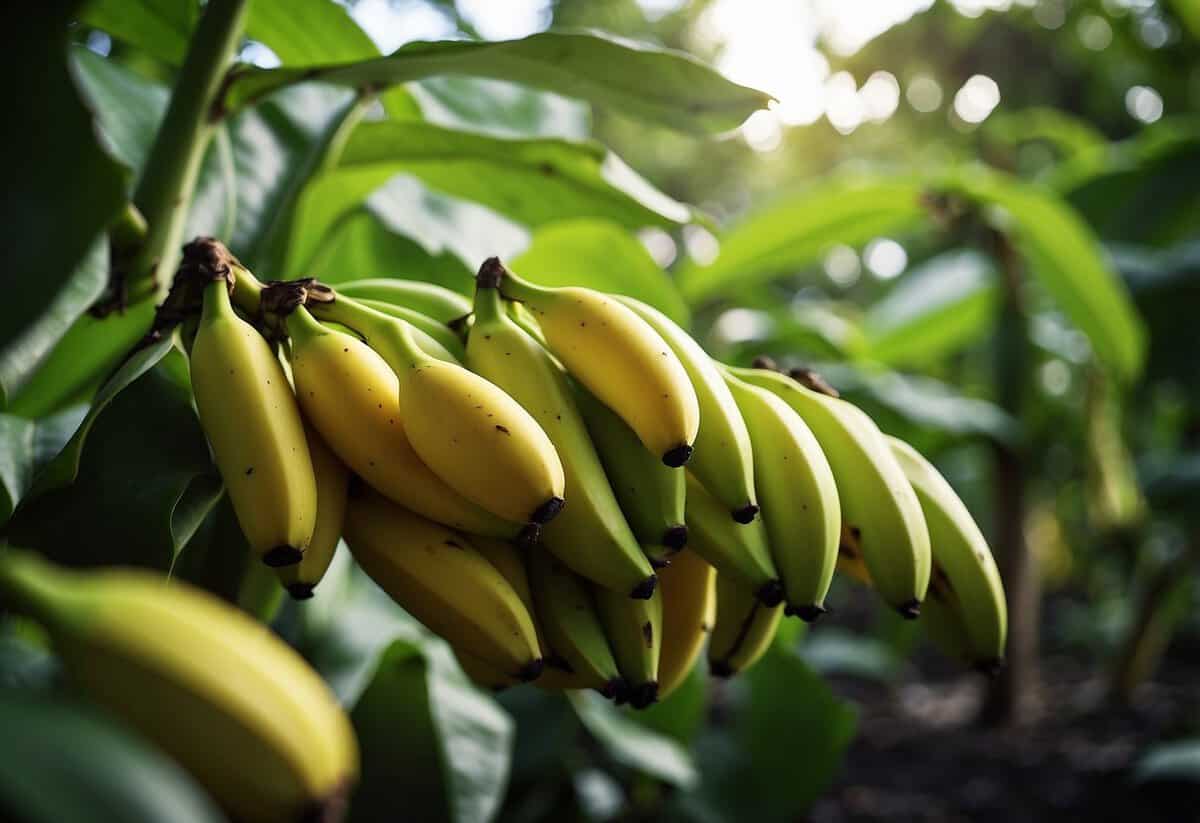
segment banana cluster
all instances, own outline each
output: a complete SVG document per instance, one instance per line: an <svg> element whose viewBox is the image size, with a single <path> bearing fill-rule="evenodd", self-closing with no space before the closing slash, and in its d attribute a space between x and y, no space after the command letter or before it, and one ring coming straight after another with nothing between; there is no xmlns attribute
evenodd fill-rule
<svg viewBox="0 0 1200 823"><path fill-rule="evenodd" d="M203 307L191 347L191 376L199 414L246 539L296 599L311 597L343 536L357 564L411 615L450 643L469 678L494 690L527 681L546 689L591 689L636 707L647 706L676 688L706 648L711 672L727 677L747 668L767 650L783 617L819 618L836 569L867 585L906 619L923 614L936 644L969 664L990 668L1003 656L1006 619L1004 592L987 544L962 502L937 470L908 445L883 434L868 416L808 375L721 365L666 315L631 298L580 287L545 287L526 282L492 258L479 269L473 301L434 285L397 280L360 280L332 289L310 281L264 286L221 247L209 240Z"/></svg>

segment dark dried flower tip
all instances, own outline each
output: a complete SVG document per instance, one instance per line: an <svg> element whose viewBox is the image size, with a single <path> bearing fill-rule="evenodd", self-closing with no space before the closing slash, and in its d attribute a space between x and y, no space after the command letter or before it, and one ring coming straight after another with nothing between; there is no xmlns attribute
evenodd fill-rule
<svg viewBox="0 0 1200 823"><path fill-rule="evenodd" d="M805 605L803 606L787 606L785 609L785 616L795 616L807 623L812 623L825 614L827 610L823 606L813 605Z"/></svg>
<svg viewBox="0 0 1200 823"><path fill-rule="evenodd" d="M241 265L224 244L214 238L201 236L184 245L182 251L182 259L176 277L205 283L223 279L227 281L231 292L234 284L232 266Z"/></svg>
<svg viewBox="0 0 1200 823"><path fill-rule="evenodd" d="M618 702L624 702L625 697L628 688L626 682L619 676L608 681L595 690L606 699L618 700Z"/></svg>
<svg viewBox="0 0 1200 823"><path fill-rule="evenodd" d="M712 660L709 665L710 675L721 678L729 678L735 675L736 671L727 661L721 660Z"/></svg>
<svg viewBox="0 0 1200 823"><path fill-rule="evenodd" d="M795 367L788 370L788 376L810 390L836 398L840 397L840 393L835 389L816 371L801 367Z"/></svg>
<svg viewBox="0 0 1200 823"><path fill-rule="evenodd" d="M561 512L566 502L563 498L555 496L548 500L536 509L530 517L531 522L541 525L549 522Z"/></svg>
<svg viewBox="0 0 1200 823"><path fill-rule="evenodd" d="M535 523L529 523L523 527L514 539L513 543L517 548L529 550L533 548L540 542L541 534L541 526Z"/></svg>
<svg viewBox="0 0 1200 823"><path fill-rule="evenodd" d="M651 556L647 558L652 569L659 570L670 567L671 565L671 560L664 557L655 557Z"/></svg>
<svg viewBox="0 0 1200 823"><path fill-rule="evenodd" d="M920 616L920 608L921 604L919 600L913 599L898 606L896 610L903 618L911 620L916 619Z"/></svg>
<svg viewBox="0 0 1200 823"><path fill-rule="evenodd" d="M481 289L494 288L499 288L508 271L498 258L493 256L488 258L481 264L476 276L476 286Z"/></svg>
<svg viewBox="0 0 1200 823"><path fill-rule="evenodd" d="M280 545L271 549L263 555L262 560L268 567L277 568L297 564L303 559L303 553L301 550L289 545Z"/></svg>
<svg viewBox="0 0 1200 823"><path fill-rule="evenodd" d="M286 586L286 590L293 599L300 601L311 599L314 594L315 584L311 583L296 582Z"/></svg>
<svg viewBox="0 0 1200 823"><path fill-rule="evenodd" d="M731 512L732 517L735 522L745 525L751 523L755 518L760 510L756 504L748 503L747 504Z"/></svg>
<svg viewBox="0 0 1200 823"><path fill-rule="evenodd" d="M665 453L662 458L662 462L667 466L671 468L679 468L686 464L689 460L693 452L693 447L685 444L676 447Z"/></svg>
<svg viewBox="0 0 1200 823"><path fill-rule="evenodd" d="M759 355L754 358L752 362L752 368L774 371L778 371L778 364L774 359L766 355Z"/></svg>
<svg viewBox="0 0 1200 823"><path fill-rule="evenodd" d="M684 525L680 524L669 527L664 533L662 539L662 545L675 551L679 551L686 546L688 537L688 528Z"/></svg>
<svg viewBox="0 0 1200 823"><path fill-rule="evenodd" d="M541 658L536 658L521 668L517 676L522 682L529 682L537 679L542 673L545 667L545 661Z"/></svg>
<svg viewBox="0 0 1200 823"><path fill-rule="evenodd" d="M640 685L631 690L629 697L629 702L632 707L636 709L644 709L657 702L658 696L658 682L651 681Z"/></svg>
<svg viewBox="0 0 1200 823"><path fill-rule="evenodd" d="M765 583L757 590L756 596L760 603L770 608L777 606L784 600L784 589L780 580L773 580Z"/></svg>
<svg viewBox="0 0 1200 823"><path fill-rule="evenodd" d="M348 806L349 797L354 786L354 782L347 778L342 780L324 797L314 801L303 809L296 819L296 823L339 823L344 819Z"/></svg>
<svg viewBox="0 0 1200 823"><path fill-rule="evenodd" d="M647 600L651 598L655 590L657 583L657 576L652 574L647 578L633 588L630 595L632 599Z"/></svg>

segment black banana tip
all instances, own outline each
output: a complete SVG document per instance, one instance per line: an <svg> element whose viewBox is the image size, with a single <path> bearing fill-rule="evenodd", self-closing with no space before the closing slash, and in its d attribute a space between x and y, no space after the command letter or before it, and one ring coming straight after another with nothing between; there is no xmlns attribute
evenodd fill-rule
<svg viewBox="0 0 1200 823"><path fill-rule="evenodd" d="M521 668L516 677L523 682L529 682L537 679L542 673L545 667L545 661L541 657L531 661Z"/></svg>
<svg viewBox="0 0 1200 823"><path fill-rule="evenodd" d="M658 696L658 683L654 681L650 681L633 688L630 693L629 702L632 707L636 709L644 709L657 702Z"/></svg>
<svg viewBox="0 0 1200 823"><path fill-rule="evenodd" d="M574 669L566 659L555 653L551 653L544 658L546 666L568 673L574 673Z"/></svg>
<svg viewBox="0 0 1200 823"><path fill-rule="evenodd" d="M754 358L752 362L753 368L774 371L778 371L778 364L774 359L766 355L759 355Z"/></svg>
<svg viewBox="0 0 1200 823"><path fill-rule="evenodd" d="M501 262L498 257L488 257L481 265L475 278L477 289L498 288L503 280L507 270Z"/></svg>
<svg viewBox="0 0 1200 823"><path fill-rule="evenodd" d="M662 545L675 551L679 551L686 546L688 537L688 528L684 525L673 525L664 532L662 539Z"/></svg>
<svg viewBox="0 0 1200 823"><path fill-rule="evenodd" d="M530 518L532 522L539 525L543 525L554 519L561 511L564 507L566 502L562 497L555 496L546 501L534 511Z"/></svg>
<svg viewBox="0 0 1200 823"><path fill-rule="evenodd" d="M749 503L739 508L735 509L731 512L733 520L738 523L743 525L751 523L757 515L760 509L756 504Z"/></svg>
<svg viewBox="0 0 1200 823"><path fill-rule="evenodd" d="M662 462L667 466L671 468L679 468L686 464L689 460L693 452L693 447L689 445L685 444L676 447L665 453L662 458Z"/></svg>
<svg viewBox="0 0 1200 823"><path fill-rule="evenodd" d="M292 598L298 601L308 600L312 598L314 594L315 583L294 582L286 586L286 589Z"/></svg>
<svg viewBox="0 0 1200 823"><path fill-rule="evenodd" d="M761 603L769 608L772 608L779 605L784 599L784 590L782 584L779 580L771 580L759 587L756 593L757 598Z"/></svg>
<svg viewBox="0 0 1200 823"><path fill-rule="evenodd" d="M301 550L289 545L279 545L269 550L261 557L264 564L272 568L278 568L298 564L303 558L303 553Z"/></svg>
<svg viewBox="0 0 1200 823"><path fill-rule="evenodd" d="M978 672L990 678L996 676L1005 664L1003 658L991 658L977 661L973 664L972 668Z"/></svg>
<svg viewBox="0 0 1200 823"><path fill-rule="evenodd" d="M665 557L648 557L648 561L651 567L656 570L660 570L671 566L671 560Z"/></svg>
<svg viewBox="0 0 1200 823"><path fill-rule="evenodd" d="M657 583L657 579L656 575L652 574L650 576L638 584L631 590L630 598L640 600L648 600L653 596Z"/></svg>
<svg viewBox="0 0 1200 823"><path fill-rule="evenodd" d="M627 684L621 677L615 677L596 689L598 693L607 699L615 700L619 703L625 700L624 696L628 690Z"/></svg>
<svg viewBox="0 0 1200 823"><path fill-rule="evenodd" d="M789 605L785 609L785 616L795 616L807 623L812 623L826 613L825 607L819 605L811 604L810 605L794 606Z"/></svg>
<svg viewBox="0 0 1200 823"><path fill-rule="evenodd" d="M895 610L904 618L910 620L917 619L920 615L921 602L915 598L898 606Z"/></svg>
<svg viewBox="0 0 1200 823"><path fill-rule="evenodd" d="M736 671L727 661L721 660L709 660L709 670L711 675L717 677L726 679L735 675Z"/></svg>
<svg viewBox="0 0 1200 823"><path fill-rule="evenodd" d="M514 545L521 549L528 550L533 548L539 543L541 536L541 526L535 523L531 523L525 525L520 531L514 539Z"/></svg>

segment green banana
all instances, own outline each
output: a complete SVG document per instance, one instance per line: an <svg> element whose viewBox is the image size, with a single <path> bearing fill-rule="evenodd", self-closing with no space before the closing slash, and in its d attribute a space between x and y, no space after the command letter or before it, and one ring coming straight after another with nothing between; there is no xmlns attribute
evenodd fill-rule
<svg viewBox="0 0 1200 823"><path fill-rule="evenodd" d="M752 592L735 581L718 574L716 584L716 620L709 638L708 657L711 675L726 678L738 674L756 663L771 646L783 615L781 606L767 607Z"/></svg>
<svg viewBox="0 0 1200 823"><path fill-rule="evenodd" d="M448 326L456 321L461 321L471 313L470 300L458 293L432 283L399 279L373 278L342 283L335 286L336 293L361 300L370 300L407 308L418 312Z"/></svg>
<svg viewBox="0 0 1200 823"><path fill-rule="evenodd" d="M475 293L475 320L467 343L467 363L474 371L501 388L526 409L547 434L562 463L565 478L564 495L569 502L553 521L543 526L541 543L576 573L604 587L635 598L650 598L656 577L618 505L564 374L546 350L508 317L497 289L481 285Z"/></svg>
<svg viewBox="0 0 1200 823"><path fill-rule="evenodd" d="M836 567L841 529L841 514L838 491L830 465L808 426L787 403L773 393L727 374L727 381L749 430L752 444L756 488L761 502L772 558L781 576L787 604L785 612L811 622L825 612L824 601Z"/></svg>
<svg viewBox="0 0 1200 823"><path fill-rule="evenodd" d="M628 686L628 700L635 709L645 708L657 701L659 664L662 640L663 604L661 592L657 591L648 600L634 600L601 587L593 587L593 593L599 615L619 670Z"/></svg>
<svg viewBox="0 0 1200 823"><path fill-rule="evenodd" d="M783 600L784 594L777 570L770 556L765 526L759 517L747 524L736 524L728 515L728 509L709 494L696 478L688 471L686 481L686 523L688 527L689 548L718 570L719 574L739 581L745 587L756 592L763 602L771 606L777 605Z"/></svg>

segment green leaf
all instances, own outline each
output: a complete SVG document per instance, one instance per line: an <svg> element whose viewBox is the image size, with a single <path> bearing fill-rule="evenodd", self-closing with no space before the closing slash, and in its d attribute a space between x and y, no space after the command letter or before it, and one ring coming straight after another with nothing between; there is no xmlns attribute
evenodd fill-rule
<svg viewBox="0 0 1200 823"><path fill-rule="evenodd" d="M1193 39L1200 40L1200 7L1192 0L1168 0L1175 13L1185 24Z"/></svg>
<svg viewBox="0 0 1200 823"><path fill-rule="evenodd" d="M633 297L658 308L684 327L689 325L689 311L671 280L636 238L618 225L603 220L578 219L548 223L534 232L529 247L509 263L512 269L535 283L551 286L578 285Z"/></svg>
<svg viewBox="0 0 1200 823"><path fill-rule="evenodd" d="M502 81L462 76L450 75L430 78L409 84L409 89L419 107L424 119L444 127L485 133L503 137L543 137L550 136L580 140L588 136L590 121L589 109L585 104L557 95Z"/></svg>
<svg viewBox="0 0 1200 823"><path fill-rule="evenodd" d="M989 117L982 130L988 139L1016 145L1031 141L1044 141L1053 145L1067 158L1085 152L1094 151L1108 143L1105 136L1087 121L1062 110L1049 107L1034 107L1012 112L997 112L996 116Z"/></svg>
<svg viewBox="0 0 1200 823"><path fill-rule="evenodd" d="M175 823L218 823L225 819L206 795L180 767L127 730L91 708L67 700L10 689L0 690L0 725L6 730L0 742L0 805L9 820L86 820L98 823L123 823L127 821L171 821Z"/></svg>
<svg viewBox="0 0 1200 823"><path fill-rule="evenodd" d="M348 65L269 69L243 68L227 88L226 105L238 108L284 86L303 81L317 81L354 87L383 86L447 74L465 75L511 81L620 110L625 114L685 131L707 133L731 130L770 101L767 94L732 83L690 55L596 33L578 32L545 32L517 40L493 42L446 41L409 43L388 57Z"/></svg>
<svg viewBox="0 0 1200 823"><path fill-rule="evenodd" d="M329 0L251 0L246 23L246 36L269 47L284 65L302 64L319 62L332 64L343 63L378 56L379 52L373 42L348 13L346 7Z"/></svg>
<svg viewBox="0 0 1200 823"><path fill-rule="evenodd" d="M99 131L112 154L137 174L142 168L169 101L169 91L166 86L146 79L113 60L104 58L83 47L74 47L70 53L72 70L91 108L96 114Z"/></svg>
<svg viewBox="0 0 1200 823"><path fill-rule="evenodd" d="M1050 192L1002 174L978 168L961 174L953 186L981 204L1003 209L1002 230L1012 235L1019 252L1029 263L1032 274L1073 324L1086 334L1100 360L1122 381L1128 383L1140 374L1145 356L1146 332L1127 291L1106 259L1096 237L1073 209Z"/></svg>
<svg viewBox="0 0 1200 823"><path fill-rule="evenodd" d="M0 56L0 67L9 78L20 78L21 92L12 96L6 114L14 127L4 130L3 155L12 159L6 171L0 221L9 239L5 245L4 274L8 286L0 311L0 359L7 373L1 379L12 380L16 348L29 346L33 329L35 353L43 351L62 330L62 322L94 288L94 271L80 279L80 267L95 247L96 239L125 208L127 171L98 144L92 116L84 106L68 72L66 43L72 3L57 3L34 14L7 3L0 15L0 26L21 36L11 38ZM62 291L69 288L72 295L60 298Z"/></svg>
<svg viewBox="0 0 1200 823"><path fill-rule="evenodd" d="M697 783L698 774L689 752L676 741L642 726L598 695L590 692L569 692L567 696L580 721L613 760L622 765L681 788L689 788Z"/></svg>
<svg viewBox="0 0 1200 823"><path fill-rule="evenodd" d="M454 668L431 664L417 646L397 640L381 655L374 675L351 714L362 753L362 774L359 788L351 803L350 821L391 821L401 818L479 823L493 819L505 795L514 733L512 721L496 703L453 673Z"/></svg>
<svg viewBox="0 0 1200 823"><path fill-rule="evenodd" d="M988 259L973 251L956 251L942 254L905 273L893 289L867 311L864 324L867 338L867 356L888 365L921 366L955 352L983 336L993 322L997 301L994 267Z"/></svg>
<svg viewBox="0 0 1200 823"><path fill-rule="evenodd" d="M197 19L199 3L194 0L92 0L86 4L82 19L88 25L101 29L114 38L144 51L170 65L179 65L183 60L190 32Z"/></svg>
<svg viewBox="0 0 1200 823"><path fill-rule="evenodd" d="M633 720L652 730L676 740L686 746L693 741L706 720L708 709L709 680L706 670L707 663L702 655L685 680L667 697L645 709L637 712L631 716Z"/></svg>
<svg viewBox="0 0 1200 823"><path fill-rule="evenodd" d="M32 420L9 415L0 415L0 525L6 522L16 506L30 487L37 472L60 451L78 427L85 413L83 407L77 407L53 416Z"/></svg>
<svg viewBox="0 0 1200 823"><path fill-rule="evenodd" d="M1196 402L1200 404L1200 369L1195 368L1200 359L1200 337L1196 335L1195 323L1189 312L1180 311L1181 306L1200 305L1200 242L1194 241L1166 250L1122 247L1109 249L1115 263L1122 272L1148 328L1152 330L1146 370L1146 380L1170 380L1187 389Z"/></svg>
<svg viewBox="0 0 1200 823"><path fill-rule="evenodd" d="M925 186L916 178L885 178L842 175L825 180L804 193L787 197L750 215L721 234L719 255L706 266L690 261L677 274L681 289L692 306L712 297L732 294L749 285L792 274L816 262L834 245L858 246L877 236L904 232L926 217L921 201Z"/></svg>

